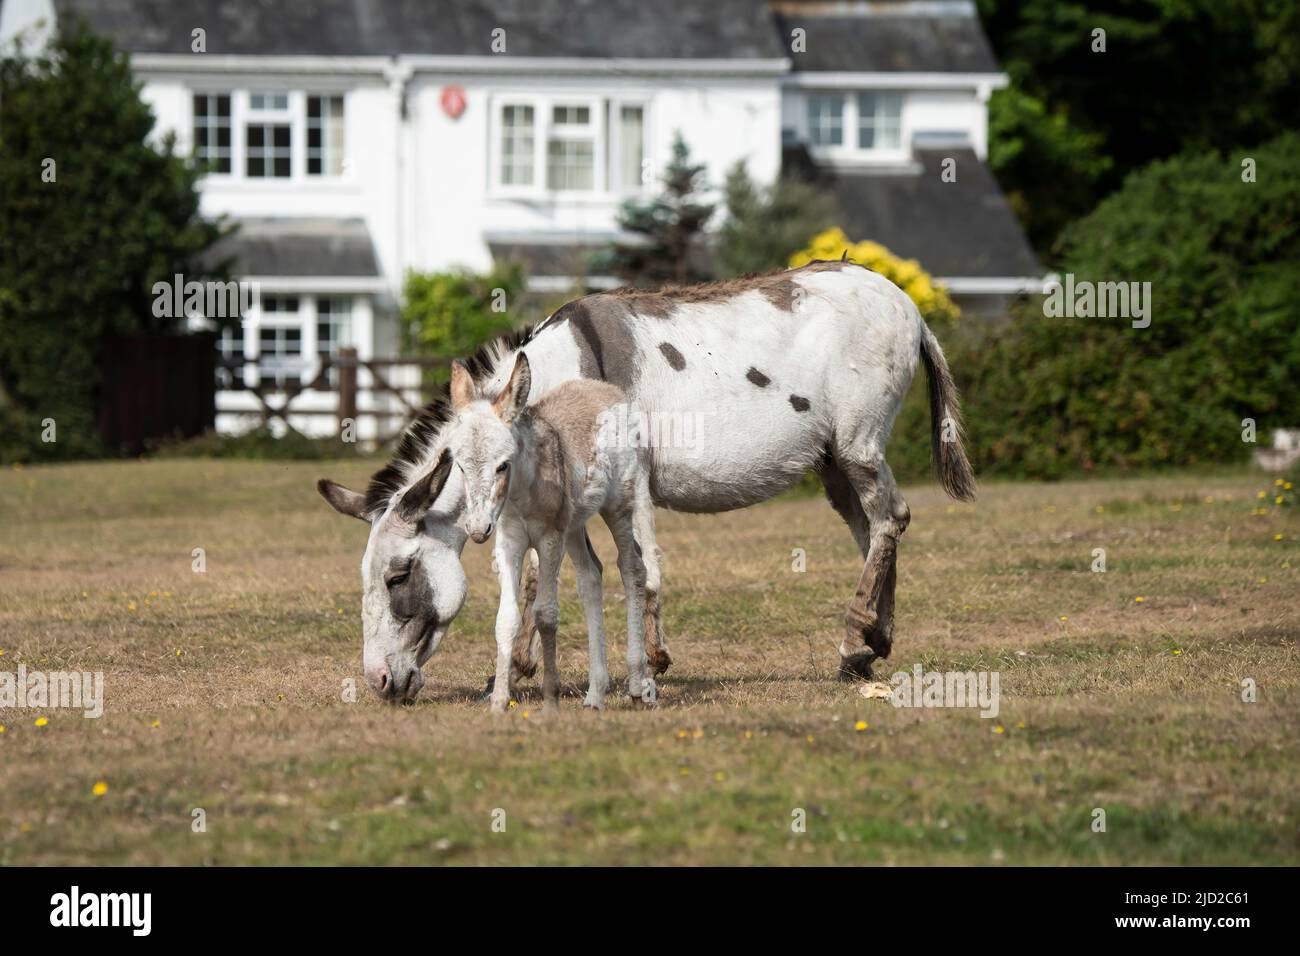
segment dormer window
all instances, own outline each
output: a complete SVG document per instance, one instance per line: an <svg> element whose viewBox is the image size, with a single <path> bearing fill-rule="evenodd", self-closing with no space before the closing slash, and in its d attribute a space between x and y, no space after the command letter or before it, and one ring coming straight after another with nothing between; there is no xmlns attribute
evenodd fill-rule
<svg viewBox="0 0 1300 956"><path fill-rule="evenodd" d="M897 158L903 150L902 97L900 92L871 90L856 92L834 92L812 91L806 95L805 129L808 144L815 154L846 159Z"/></svg>

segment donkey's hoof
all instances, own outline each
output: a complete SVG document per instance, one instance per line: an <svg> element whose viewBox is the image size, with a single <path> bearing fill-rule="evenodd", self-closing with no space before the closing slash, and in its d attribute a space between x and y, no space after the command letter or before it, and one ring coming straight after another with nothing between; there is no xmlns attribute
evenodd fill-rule
<svg viewBox="0 0 1300 956"><path fill-rule="evenodd" d="M876 657L875 653L870 651L841 658L837 676L840 681L850 681L869 680L873 679L872 663Z"/></svg>
<svg viewBox="0 0 1300 956"><path fill-rule="evenodd" d="M653 674L656 676L664 674L672 664L673 660L668 651L662 648L655 648L648 656L648 662L652 669Z"/></svg>

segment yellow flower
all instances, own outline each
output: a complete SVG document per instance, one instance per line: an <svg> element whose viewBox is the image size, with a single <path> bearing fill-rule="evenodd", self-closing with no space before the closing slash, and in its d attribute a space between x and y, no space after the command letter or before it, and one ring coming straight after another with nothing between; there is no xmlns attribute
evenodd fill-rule
<svg viewBox="0 0 1300 956"><path fill-rule="evenodd" d="M751 739L753 735L752 731L746 730L744 733L744 737L747 739Z"/></svg>
<svg viewBox="0 0 1300 956"><path fill-rule="evenodd" d="M806 741L810 744L814 742L814 736L810 734L806 736Z"/></svg>
<svg viewBox="0 0 1300 956"><path fill-rule="evenodd" d="M175 657L179 658L183 655L181 654L183 653L181 649L177 648L175 651Z"/></svg>
<svg viewBox="0 0 1300 956"><path fill-rule="evenodd" d="M155 720L151 722L150 727L154 729L160 728L161 724L160 720L155 719Z"/></svg>
<svg viewBox="0 0 1300 956"><path fill-rule="evenodd" d="M6 729L4 725L0 724L0 734L4 734Z"/></svg>
<svg viewBox="0 0 1300 956"><path fill-rule="evenodd" d="M508 703L508 709L514 709L518 707L518 702L512 699Z"/></svg>
<svg viewBox="0 0 1300 956"><path fill-rule="evenodd" d="M1143 596L1135 596L1134 600L1136 604L1137 603L1143 603L1145 599Z"/></svg>
<svg viewBox="0 0 1300 956"><path fill-rule="evenodd" d="M1025 729L1026 725L1024 721L1020 721L1016 725L1018 729Z"/></svg>
<svg viewBox="0 0 1300 956"><path fill-rule="evenodd" d="M855 723L854 727L855 731L859 732L867 730L869 725L865 720L860 720Z"/></svg>
<svg viewBox="0 0 1300 956"><path fill-rule="evenodd" d="M530 711L524 710L521 714L522 718L528 719L530 715Z"/></svg>
<svg viewBox="0 0 1300 956"><path fill-rule="evenodd" d="M1284 536L1280 533L1274 535L1274 541L1282 541Z"/></svg>
<svg viewBox="0 0 1300 956"><path fill-rule="evenodd" d="M1267 492L1264 490L1260 490L1257 494L1257 498L1261 500L1267 498Z"/></svg>
<svg viewBox="0 0 1300 956"><path fill-rule="evenodd" d="M159 597L158 592L155 590L149 592L149 597L154 598Z"/></svg>
<svg viewBox="0 0 1300 956"><path fill-rule="evenodd" d="M992 732L997 735L1001 735L1005 733L1005 728L1001 725L996 725L992 728Z"/></svg>
<svg viewBox="0 0 1300 956"><path fill-rule="evenodd" d="M129 601L126 608L130 611L134 611L137 610L137 605L135 601Z"/></svg>
<svg viewBox="0 0 1300 956"><path fill-rule="evenodd" d="M723 782L725 779L725 774L720 771L714 773L714 777L715 781L719 782Z"/></svg>
<svg viewBox="0 0 1300 956"><path fill-rule="evenodd" d="M701 728L696 728L692 733L693 738L701 738L705 735Z"/></svg>
<svg viewBox="0 0 1300 956"><path fill-rule="evenodd" d="M1274 486L1281 486L1284 484L1283 479L1279 478L1274 480Z"/></svg>
<svg viewBox="0 0 1300 956"><path fill-rule="evenodd" d="M39 716L34 722L34 726L39 728L47 726L49 722L45 716Z"/></svg>
<svg viewBox="0 0 1300 956"><path fill-rule="evenodd" d="M1095 512L1099 514L1104 513L1104 506L1098 504L1095 508Z"/></svg>
<svg viewBox="0 0 1300 956"><path fill-rule="evenodd" d="M1060 615L1059 619L1062 623L1068 621L1068 616L1064 615Z"/></svg>
<svg viewBox="0 0 1300 956"><path fill-rule="evenodd" d="M92 789L92 794L97 797L103 796L107 793L109 788L107 783L103 781L100 781L95 783Z"/></svg>
<svg viewBox="0 0 1300 956"><path fill-rule="evenodd" d="M1275 498L1275 505L1279 505L1283 504L1284 500L1283 496L1280 495Z"/></svg>
<svg viewBox="0 0 1300 956"><path fill-rule="evenodd" d="M1292 490L1293 486L1292 482L1287 481L1284 485L1284 490L1288 491Z"/></svg>
<svg viewBox="0 0 1300 956"><path fill-rule="evenodd" d="M688 737L689 733L684 729L680 729L677 734L678 739L684 739Z"/></svg>

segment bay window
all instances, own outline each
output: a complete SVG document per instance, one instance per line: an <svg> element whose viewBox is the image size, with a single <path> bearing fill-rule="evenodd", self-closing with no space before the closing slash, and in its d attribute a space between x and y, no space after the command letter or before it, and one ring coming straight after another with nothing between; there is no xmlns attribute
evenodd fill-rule
<svg viewBox="0 0 1300 956"><path fill-rule="evenodd" d="M607 194L639 191L644 188L644 169L647 155L646 106L640 101L563 96L510 96L496 102L492 114L492 139L491 178L493 187L505 193L540 195L547 193Z"/></svg>

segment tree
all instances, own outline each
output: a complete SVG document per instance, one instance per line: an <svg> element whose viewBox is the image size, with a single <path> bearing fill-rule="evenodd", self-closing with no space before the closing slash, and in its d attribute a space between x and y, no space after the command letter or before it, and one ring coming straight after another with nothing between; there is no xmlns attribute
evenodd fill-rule
<svg viewBox="0 0 1300 956"><path fill-rule="evenodd" d="M45 51L29 57L21 47L0 61L0 332L0 455L9 460L82 457L100 452L94 426L107 338L111 335L171 330L179 320L154 316L153 283L203 274L193 265L220 236L220 227L200 218L197 165L176 155L170 136L155 147L148 143L155 120L130 72L129 60L79 23L56 37ZM57 441L41 441L44 420L54 419Z"/></svg>
<svg viewBox="0 0 1300 956"><path fill-rule="evenodd" d="M410 271L405 278L401 316L407 349L418 354L447 358L471 355L480 345L514 328L517 302L524 289L524 278L520 266L507 264L496 266L490 273L480 275L468 270L426 273ZM430 377L435 380L445 380L446 374Z"/></svg>
<svg viewBox="0 0 1300 956"><path fill-rule="evenodd" d="M691 283L709 278L697 259L702 231L714 212L714 205L702 201L705 166L691 162L688 146L678 132L672 145L672 158L663 175L663 193L648 201L629 200L621 206L618 217L619 228L635 237L632 242L616 242L593 258L592 272L615 275L639 286L657 286L666 283Z"/></svg>
<svg viewBox="0 0 1300 956"><path fill-rule="evenodd" d="M750 177L743 161L738 161L728 172L724 189L727 218L719 231L717 247L718 272L724 276L736 276L785 266L792 255L809 241L811 237L827 228L833 219L833 202L829 195L812 184L791 176L783 176L768 187L758 187Z"/></svg>
<svg viewBox="0 0 1300 956"><path fill-rule="evenodd" d="M1242 460L1255 446L1243 441L1243 419L1253 419L1258 435L1296 424L1295 387L1300 378L1300 170L1300 133L1287 133L1248 152L1255 165L1255 182L1243 176L1243 155L1194 152L1154 163L1129 177L1123 187L1062 236L1062 275L1073 275L1073 283L1147 282L1149 327L1135 329L1130 318L1053 317L1035 300L1006 324L980 327L968 342L962 333L948 355L966 401L973 458L983 472L1052 477L1098 468L1125 469Z"/></svg>
<svg viewBox="0 0 1300 956"><path fill-rule="evenodd" d="M1156 160L1188 151L1257 145L1294 126L1295 103L1300 102L1300 3L1283 0L977 0L983 26L1018 96L995 96L991 105L990 159L1006 192L1026 198L1026 221L1041 254L1053 258L1052 241L1075 209L1087 210L1122 184L1126 176ZM1011 125L1019 129L1031 150L1016 162L998 155L998 139ZM1073 193L1078 199L1062 202L1051 193ZM1105 169L1095 168L1097 157L1110 160Z"/></svg>

